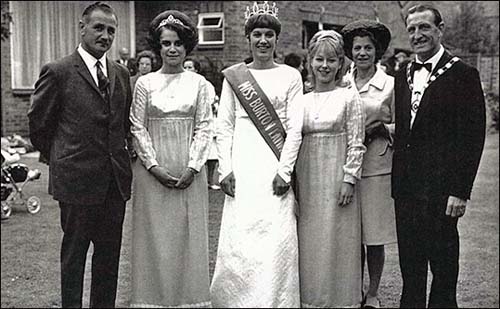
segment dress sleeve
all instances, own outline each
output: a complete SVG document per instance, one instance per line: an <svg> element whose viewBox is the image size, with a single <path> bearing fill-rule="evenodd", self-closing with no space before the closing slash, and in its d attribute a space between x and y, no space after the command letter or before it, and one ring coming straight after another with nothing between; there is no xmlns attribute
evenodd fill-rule
<svg viewBox="0 0 500 309"><path fill-rule="evenodd" d="M147 107L149 103L149 93L146 87L145 80L144 78L140 78L136 83L133 96L133 101L131 106L130 115L131 129L130 129L133 139L133 145L136 152L143 165L148 169L158 165L156 157L156 152L153 146L152 141L147 128Z"/></svg>
<svg viewBox="0 0 500 309"><path fill-rule="evenodd" d="M361 168L363 159L363 155L366 151L366 148L363 143L365 132L364 117L363 106L360 99L355 90L352 88L347 90L350 95L347 96L346 109L346 116L345 118L347 134L347 151L346 162L343 167L344 173L344 177L343 181L348 183L355 184L357 179L361 179Z"/></svg>
<svg viewBox="0 0 500 309"><path fill-rule="evenodd" d="M232 172L232 149L235 120L235 111L236 101L235 96L228 82L224 78L219 105L216 128L217 143L216 141L219 160L219 169L220 181L221 181Z"/></svg>
<svg viewBox="0 0 500 309"><path fill-rule="evenodd" d="M282 123L286 131L288 128L288 122L290 118L289 113L293 112L293 105L297 102L299 102L295 99L302 96L303 94L303 86L302 79L300 73L297 71L290 85L287 95L286 123Z"/></svg>
<svg viewBox="0 0 500 309"><path fill-rule="evenodd" d="M193 141L190 148L188 167L195 169L196 171L200 171L208 157L210 149L209 147L213 134L213 119L211 105L215 97L215 92L212 85L207 80L203 79L200 83L200 86L198 92L194 122L195 120L194 126Z"/></svg>
<svg viewBox="0 0 500 309"><path fill-rule="evenodd" d="M280 158L277 172L284 181L288 183L291 181L291 176L298 154L302 141L302 133L304 114L304 109L305 105L303 101L303 96L301 94L296 97L292 103L288 114L287 112L288 126L287 135Z"/></svg>

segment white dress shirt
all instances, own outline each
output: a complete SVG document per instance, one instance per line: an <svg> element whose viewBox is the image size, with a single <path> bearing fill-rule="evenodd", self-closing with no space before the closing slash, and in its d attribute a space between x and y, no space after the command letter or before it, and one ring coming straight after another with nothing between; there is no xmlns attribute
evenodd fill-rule
<svg viewBox="0 0 500 309"><path fill-rule="evenodd" d="M98 86L97 70L96 65L96 61L100 61L102 66L102 70L105 76L108 77L107 67L106 54L106 53L99 59L97 59L89 53L83 48L81 44L80 43L77 49L77 50L87 67L97 86Z"/></svg>
<svg viewBox="0 0 500 309"><path fill-rule="evenodd" d="M424 93L425 89L423 89L430 77L432 71L436 68L437 64L444 53L444 48L441 44L439 51L436 54L426 61L422 63L417 54L415 62L423 64L427 63L431 63L432 67L431 72L430 72L423 68L418 69L414 72L413 81L413 89L411 101L412 103L418 100L419 103ZM411 118L410 127L412 127L416 114L412 109L411 111Z"/></svg>

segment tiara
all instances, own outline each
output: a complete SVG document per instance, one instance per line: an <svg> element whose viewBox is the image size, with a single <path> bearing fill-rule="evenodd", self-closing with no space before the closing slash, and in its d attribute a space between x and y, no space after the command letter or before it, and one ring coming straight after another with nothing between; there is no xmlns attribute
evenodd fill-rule
<svg viewBox="0 0 500 309"><path fill-rule="evenodd" d="M264 1L263 5L258 5L255 1L252 7L252 11L247 5L245 15L245 20L247 21L251 16L256 15L264 14L271 15L277 19L278 19L278 8L277 8L275 3L273 2L272 8L268 3L268 1Z"/></svg>
<svg viewBox="0 0 500 309"><path fill-rule="evenodd" d="M178 24L182 26L184 26L184 24L178 19L173 17L173 15L169 15L167 18L162 20L156 29L160 29L159 28L164 26L168 24L172 24L173 23Z"/></svg>

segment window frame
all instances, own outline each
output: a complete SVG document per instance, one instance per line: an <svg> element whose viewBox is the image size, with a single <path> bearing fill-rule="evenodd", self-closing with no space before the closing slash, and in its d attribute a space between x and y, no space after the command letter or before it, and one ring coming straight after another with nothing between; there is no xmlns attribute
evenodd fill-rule
<svg viewBox="0 0 500 309"><path fill-rule="evenodd" d="M206 46L223 45L225 42L225 31L224 26L225 22L224 13L222 12L212 12L208 13L198 13L198 20L197 27L199 35L199 40L198 45L202 46ZM204 37L205 30L218 30L219 28L222 33L222 41L206 41ZM208 18L220 18L218 25L202 25L203 21Z"/></svg>

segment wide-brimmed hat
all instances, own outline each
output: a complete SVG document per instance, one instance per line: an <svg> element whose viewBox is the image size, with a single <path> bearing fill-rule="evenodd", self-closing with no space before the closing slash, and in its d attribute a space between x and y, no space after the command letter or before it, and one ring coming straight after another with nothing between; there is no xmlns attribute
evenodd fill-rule
<svg viewBox="0 0 500 309"><path fill-rule="evenodd" d="M360 30L366 30L372 33L379 46L381 50L377 50L377 55L383 55L387 49L391 40L391 34L388 28L383 24L379 22L372 20L362 19L350 23L345 26L341 31L344 41L344 47L346 56L352 60L352 48L354 37L358 35Z"/></svg>

